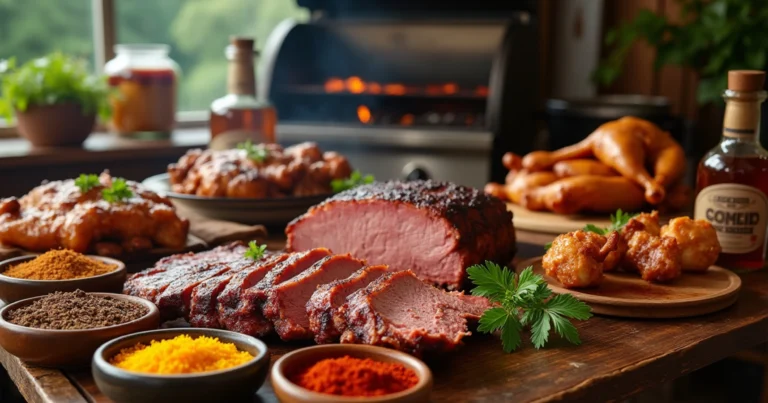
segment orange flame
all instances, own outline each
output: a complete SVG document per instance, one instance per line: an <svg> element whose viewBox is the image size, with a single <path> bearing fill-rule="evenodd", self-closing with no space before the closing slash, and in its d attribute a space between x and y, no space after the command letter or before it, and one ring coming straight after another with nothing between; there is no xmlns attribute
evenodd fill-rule
<svg viewBox="0 0 768 403"><path fill-rule="evenodd" d="M365 105L361 105L357 107L357 115L361 123L366 124L370 123L372 117L370 109L366 106Z"/></svg>
<svg viewBox="0 0 768 403"><path fill-rule="evenodd" d="M405 126L409 126L413 124L415 119L413 114L408 113L410 114L405 114L401 117L400 122L401 125Z"/></svg>
<svg viewBox="0 0 768 403"><path fill-rule="evenodd" d="M331 93L343 92L345 88L344 83L340 78L333 77L327 80L324 87L326 92Z"/></svg>
<svg viewBox="0 0 768 403"><path fill-rule="evenodd" d="M451 95L457 93L458 89L458 85L454 83L447 83L443 85L443 90L445 94L447 94Z"/></svg>
<svg viewBox="0 0 768 403"><path fill-rule="evenodd" d="M368 88L368 92L372 94L380 94L382 91L382 86L378 83L374 82L370 82L367 87Z"/></svg>
<svg viewBox="0 0 768 403"><path fill-rule="evenodd" d="M405 86L401 84L386 84L384 87L384 92L389 95L404 95L406 91Z"/></svg>
<svg viewBox="0 0 768 403"><path fill-rule="evenodd" d="M489 88L486 86L477 86L475 90L475 94L482 97L487 97L489 93Z"/></svg>
<svg viewBox="0 0 768 403"><path fill-rule="evenodd" d="M365 83L360 78L356 76L352 76L346 80L346 84L347 90L351 93L355 94L359 94L364 92L366 87Z"/></svg>

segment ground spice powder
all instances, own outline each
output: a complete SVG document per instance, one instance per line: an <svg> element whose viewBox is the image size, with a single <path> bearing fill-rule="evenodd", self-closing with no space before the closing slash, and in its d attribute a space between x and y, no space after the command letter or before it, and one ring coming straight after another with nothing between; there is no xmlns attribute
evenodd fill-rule
<svg viewBox="0 0 768 403"><path fill-rule="evenodd" d="M140 318L148 313L148 307L130 301L106 296L100 296L89 294L81 290L71 292L55 292L37 300L31 304L11 311L7 315L7 320L12 323L23 326L43 329L66 330L89 329L111 326L129 322Z"/></svg>
<svg viewBox="0 0 768 403"><path fill-rule="evenodd" d="M344 396L380 396L400 392L415 386L418 381L418 377L414 371L400 364L382 362L369 359L362 359L345 356L338 358L324 359L291 377L291 381L302 387L316 392Z"/></svg>
<svg viewBox="0 0 768 403"><path fill-rule="evenodd" d="M254 358L249 352L239 351L233 343L223 343L217 338L202 336L193 339L191 336L183 334L171 339L158 341L153 339L149 346L141 344L122 350L110 360L110 363L118 367L129 371L159 374L177 374L206 372L230 368L246 363Z"/></svg>
<svg viewBox="0 0 768 403"><path fill-rule="evenodd" d="M37 280L65 280L91 277L108 273L114 271L118 266L104 263L68 249L62 249L49 251L32 260L13 266L1 273L7 276L18 278Z"/></svg>

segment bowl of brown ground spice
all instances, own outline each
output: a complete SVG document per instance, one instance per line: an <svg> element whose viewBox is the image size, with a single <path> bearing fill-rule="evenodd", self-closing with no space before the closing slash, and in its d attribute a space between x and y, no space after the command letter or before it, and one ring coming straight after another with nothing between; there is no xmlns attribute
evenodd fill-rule
<svg viewBox="0 0 768 403"><path fill-rule="evenodd" d="M68 292L78 290L89 292L109 292L120 293L127 275L125 264L118 260L100 256L85 255L66 249L49 250L44 254L17 257L0 262L0 298L6 303L10 303L24 299L48 294L57 291L63 291Z"/></svg>
<svg viewBox="0 0 768 403"><path fill-rule="evenodd" d="M152 302L136 297L119 294L103 293L87 293L81 290L70 292L55 292L47 295L17 301L0 309L0 346L27 363L35 365L60 368L83 367L89 364L93 354L102 343L127 334L158 328L160 321L159 310Z"/></svg>

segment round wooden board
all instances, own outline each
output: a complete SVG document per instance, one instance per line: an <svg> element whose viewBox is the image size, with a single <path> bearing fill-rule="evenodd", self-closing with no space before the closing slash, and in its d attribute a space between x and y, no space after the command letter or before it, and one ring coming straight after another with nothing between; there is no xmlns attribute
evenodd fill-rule
<svg viewBox="0 0 768 403"><path fill-rule="evenodd" d="M721 310L733 304L737 300L742 280L735 272L713 265L706 273L686 273L675 281L665 284L657 284L644 281L637 274L627 273L606 273L602 285L593 288L572 290L564 288L557 280L545 275L540 257L521 262L517 267L518 272L529 266L533 266L534 272L544 277L555 294L569 293L589 305L594 313L611 316L639 318L677 318L701 315Z"/></svg>

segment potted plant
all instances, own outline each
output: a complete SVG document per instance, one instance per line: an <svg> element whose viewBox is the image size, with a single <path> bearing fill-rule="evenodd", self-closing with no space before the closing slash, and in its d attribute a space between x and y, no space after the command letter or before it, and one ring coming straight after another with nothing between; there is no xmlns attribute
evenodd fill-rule
<svg viewBox="0 0 768 403"><path fill-rule="evenodd" d="M109 118L109 88L106 78L89 74L84 61L76 58L68 57L60 53L54 53L45 57L32 60L17 67L14 59L0 61L0 113L10 122L15 113L20 134L36 146L70 146L82 144L91 132L97 115L105 118Z"/></svg>
<svg viewBox="0 0 768 403"><path fill-rule="evenodd" d="M636 40L643 40L656 49L655 69L668 64L692 68L698 74L697 101L700 106L714 106L721 114L723 102L721 96L727 84L727 71L737 69L765 70L768 65L768 32L764 29L768 18L768 1L730 0L676 0L682 4L680 24L675 24L649 10L641 10L634 19L608 32L605 37L606 44L613 47L612 51L600 64L592 76L598 84L607 85L613 82L621 73L626 54ZM762 125L764 129L761 137L765 139L766 125ZM723 123L721 116L718 125Z"/></svg>

